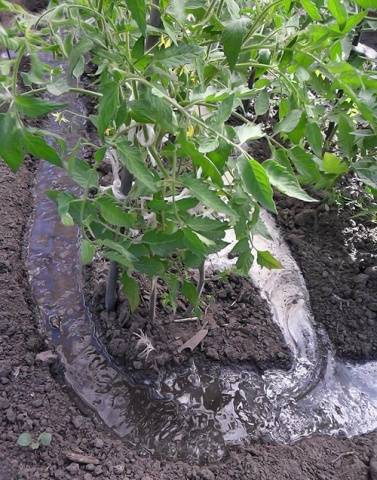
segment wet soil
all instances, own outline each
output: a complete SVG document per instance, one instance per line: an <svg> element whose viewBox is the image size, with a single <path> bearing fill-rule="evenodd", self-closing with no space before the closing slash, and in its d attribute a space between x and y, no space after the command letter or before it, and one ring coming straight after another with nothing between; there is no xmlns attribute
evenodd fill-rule
<svg viewBox="0 0 377 480"><path fill-rule="evenodd" d="M33 179L33 164L29 162L29 168L24 168L15 175L4 166L0 164L0 240L0 473L0 480L33 479L67 479L88 480L99 478L106 480L125 479L171 480L176 479L268 479L272 477L283 480L332 479L364 480L368 479L369 463L377 435L371 434L351 440L327 437L317 437L302 441L293 446L280 446L257 444L246 450L232 449L224 461L205 467L199 467L180 462L165 462L152 459L142 449L136 450L110 435L90 412L77 402L66 387L59 382L59 367L51 360L37 361L37 354L49 348L39 333L38 320L30 297L22 247L32 209L31 187ZM34 451L25 450L17 446L17 436L25 430L36 436L43 431L52 432L52 443L50 447ZM95 458L84 458L85 464L73 462L67 458L72 450Z"/></svg>
<svg viewBox="0 0 377 480"><path fill-rule="evenodd" d="M342 358L363 361L377 358L377 223L354 216L358 213L357 198L360 194L360 189L355 179L350 178L342 190L350 199L347 205L340 206L324 202L314 207L299 201L286 198L279 199L280 213L278 220L284 231L292 252L302 270L310 295L312 308L316 321L325 327L338 356Z"/></svg>
<svg viewBox="0 0 377 480"><path fill-rule="evenodd" d="M106 266L98 260L87 272L87 297L96 325L96 330L105 346L118 363L127 366L132 365L137 369L155 368L185 364L189 360L194 360L196 364L211 361L219 362L223 364L246 364L260 371L270 368L290 369L291 363L291 355L278 326L274 323L268 306L250 280L231 274L225 278L219 274L212 274L206 282L203 292L203 318L185 321L185 318L195 318L195 314L186 315L188 306L182 298L178 300L178 308L175 314L163 304L164 286L159 284L159 290L156 319L151 323L148 317L148 283L141 279L143 303L135 314L130 315L127 301L121 292L115 312L106 312L104 305L105 287L104 281ZM202 329L207 329L208 333L200 344L191 352L189 348L181 351L181 347ZM142 358L143 346L137 343L141 331L149 337L154 349L146 358Z"/></svg>
<svg viewBox="0 0 377 480"><path fill-rule="evenodd" d="M377 472L374 449L377 444L377 434L373 433L351 439L315 437L301 441L292 446L282 446L259 444L244 450L232 449L223 461L204 467L198 467L182 462L166 462L150 458L143 449L137 450L111 435L83 405L79 405L65 385L61 383L59 365L51 358L37 359L38 354L51 348L40 334L38 317L31 299L25 267L23 246L27 238L28 222L32 213L33 162L29 161L27 166L15 175L0 163L0 408L0 480L33 479L116 480L169 480L184 479L223 480L227 479L330 480L361 480L374 479L373 472ZM52 433L52 446L34 451L22 449L16 445L18 434L26 430L36 436L44 430ZM313 241L321 236L322 223L318 221L318 229L313 232L305 226L292 226L292 221L303 207L297 204L288 208L284 226L292 235L312 235ZM337 277L338 265L328 260L326 267L330 278ZM309 270L305 265L305 256L293 248L310 283ZM365 233L351 238L370 237L368 224L358 224L358 231ZM332 305L331 295L320 296L323 312ZM363 250L356 251L359 269L355 274L366 273L366 268L361 262ZM333 234L343 246L343 241L336 229L343 224L335 222L332 226ZM354 289L350 273L341 277L345 286ZM82 453L81 463L69 459L71 452ZM317 287L315 282L310 284L310 292L313 300ZM372 284L369 276L365 286L369 289ZM345 335L351 334L352 329L345 329ZM361 245L356 241L352 244L357 248ZM291 215L291 207L295 213Z"/></svg>

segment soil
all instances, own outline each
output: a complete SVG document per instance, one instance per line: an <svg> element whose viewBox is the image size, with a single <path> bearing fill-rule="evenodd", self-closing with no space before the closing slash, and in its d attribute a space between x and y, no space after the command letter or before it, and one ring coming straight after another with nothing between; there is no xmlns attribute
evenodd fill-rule
<svg viewBox="0 0 377 480"><path fill-rule="evenodd" d="M0 424L0 480L35 479L114 480L118 479L153 480L199 479L208 480L243 479L316 480L321 479L368 480L369 464L377 437L375 433L351 439L316 437L304 440L292 446L284 446L257 444L246 450L232 449L224 461L204 467L200 467L182 462L165 462L151 458L143 451L136 451L120 440L114 437L102 426L97 419L73 398L66 386L59 381L59 370L52 359L37 360L37 354L49 349L39 331L38 319L30 295L24 263L23 245L32 208L31 188L33 179L33 162L28 162L27 166L14 175L4 165L0 165L0 215L2 220L0 227ZM19 434L26 430L36 436L43 431L52 432L52 444L34 451L18 447L16 443ZM94 458L84 458L85 463L79 463L69 460L69 452L77 452Z"/></svg>
<svg viewBox="0 0 377 480"><path fill-rule="evenodd" d="M188 305L181 299L177 300L179 305L176 314L162 303L164 286L159 284L159 291L156 320L151 323L148 317L148 285L144 285L142 296L144 302L135 314L130 316L128 304L121 291L116 311L107 313L104 307L105 285L102 279L105 275L106 267L100 261L89 269L88 282L89 304L93 312L96 323L96 330L110 353L118 363L138 369L152 368L157 369L164 365L181 364L194 359L196 363L209 360L224 363L243 363L256 368L260 371L273 367L287 369L291 367L291 356L280 330L273 320L267 303L260 297L259 293L249 280L232 274L227 278L213 274L204 286L203 299L207 305L202 319L185 321L184 318L195 318L195 314L185 315ZM209 331L199 346L195 348L193 353L188 349L180 350L183 344L204 328ZM137 337L141 330L147 335L154 348L147 358L141 358L142 346L137 346Z"/></svg>
<svg viewBox="0 0 377 480"><path fill-rule="evenodd" d="M312 308L316 321L325 327L338 356L343 358L363 361L377 358L377 223L355 217L358 210L356 204L359 188L355 179L349 178L347 186L342 189L343 193L347 194L352 198L347 206L340 206L323 202L314 207L292 199L284 198L279 199L280 214L278 220L284 231L292 252L303 272L310 294Z"/></svg>
<svg viewBox="0 0 377 480"><path fill-rule="evenodd" d="M39 480L43 479L104 480L178 480L182 479L203 480L248 479L307 480L375 480L377 471L377 433L351 438L315 437L303 440L291 446L257 444L247 449L232 449L222 462L202 467L179 462L164 462L147 456L144 450L138 451L111 435L84 406L80 405L60 379L59 366L52 355L38 355L51 349L41 334L37 315L30 294L24 260L25 254L23 246L27 240L28 222L33 209L31 192L35 163L29 159L26 165L15 175L0 163L0 434L0 480ZM308 207L293 201L292 205L280 204L285 214L282 223L288 235L298 236L298 246L290 239L293 251L302 267L308 283L313 304L318 301L321 305L315 313L333 338L336 327L326 312L331 311L339 320L339 327L343 333L342 349L338 346L338 353L351 356L351 343L362 345L373 344L368 355L375 355L372 324L368 330L368 340L354 338L356 327L348 326L352 316L344 314L347 304L341 309L337 299L333 300L332 293L346 287L370 294L375 283L372 258L369 249L374 247L374 227L364 222L351 223L343 213L337 217L337 210L332 206L328 212L323 205L313 208L316 221L311 224L297 220ZM52 445L33 451L16 446L18 435L26 430L35 437L44 430L52 433ZM351 308L366 307L370 312L370 295L359 303L351 294ZM72 452L84 454L80 461L72 461ZM315 251L320 265L313 274ZM320 242L317 250L309 248L311 242ZM361 278L364 283L355 282L355 275L367 275ZM323 287L329 285L333 291L324 295ZM357 230L342 232L344 225ZM349 251L355 260L348 266ZM313 218L313 211L300 217ZM366 329L365 322L360 326L362 335ZM358 358L366 358L356 349ZM357 321L365 314L358 314ZM328 240L321 242L322 235ZM324 278L322 271L329 272Z"/></svg>

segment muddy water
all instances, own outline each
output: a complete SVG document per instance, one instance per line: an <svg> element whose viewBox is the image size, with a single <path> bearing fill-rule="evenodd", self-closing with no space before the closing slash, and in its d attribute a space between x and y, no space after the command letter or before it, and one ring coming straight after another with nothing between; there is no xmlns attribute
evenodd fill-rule
<svg viewBox="0 0 377 480"><path fill-rule="evenodd" d="M65 380L81 399L92 408L108 427L129 442L165 458L177 458L206 462L222 458L228 446L262 439L280 442L291 442L315 433L354 435L377 428L377 363L358 365L338 362L334 358L326 335L314 326L304 279L270 216L263 215L273 240L256 239L258 249L270 251L282 261L284 269L269 271L253 266L251 277L269 303L275 320L280 326L295 359L291 371L270 370L261 375L244 368L198 368L195 364L176 372L162 372L158 378L136 378L131 374L118 370L96 336L91 315L84 302L82 273L79 256L79 233L76 227L65 227L60 223L55 206L44 194L51 187L69 191L77 189L62 170L41 161L35 187L35 211L30 234L28 265L32 290L40 312L41 325L55 345L65 369ZM74 144L86 130L80 117L66 115L70 123L58 125L49 120L51 128ZM231 263L225 251L213 257L208 261L213 268L225 268ZM65 99L71 112L82 113L83 107L78 99L70 96Z"/></svg>

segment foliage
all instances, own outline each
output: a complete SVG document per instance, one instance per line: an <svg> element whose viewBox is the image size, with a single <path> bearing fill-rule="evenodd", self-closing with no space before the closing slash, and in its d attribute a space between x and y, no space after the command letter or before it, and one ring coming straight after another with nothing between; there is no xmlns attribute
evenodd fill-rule
<svg viewBox="0 0 377 480"><path fill-rule="evenodd" d="M375 154L377 143L376 98L377 80L374 64L351 51L352 43L362 28L374 22L366 10L373 7L373 0L261 0L254 2L243 0L159 0L160 24L152 26L146 21L155 2L147 0L68 0L63 2L51 1L46 13L36 17L5 1L0 2L1 9L13 11L18 15L12 28L0 32L0 43L17 53L14 59L1 61L1 100L5 113L0 114L0 156L14 171L21 165L24 154L28 153L65 168L84 191L81 197L61 192L50 192L66 225L77 223L83 228L82 259L88 264L97 250L101 250L105 258L118 263L123 271L122 279L132 310L139 305L139 287L133 276L135 272L165 281L174 297L180 291L196 306L199 295L188 275L188 268L200 268L207 257L225 247L225 231L233 229L238 240L232 252L237 258L236 269L246 275L254 259L266 268L279 268L280 263L267 252L254 252L253 235L261 230L260 207L276 213L272 188L305 201L315 201L302 187L330 190L340 176L353 171L368 187L377 188ZM24 125L23 118L35 118L56 110L63 119L64 107L58 97L69 89L98 98L97 113L90 118L98 133L94 166L78 159L62 140L48 141L49 133ZM71 87L62 69L46 65L38 54L48 51L66 60L68 74L79 80L89 58L97 66L91 91ZM124 196L115 180L112 189L98 188L97 164L111 159L116 180L120 166L133 180L132 189ZM250 155L246 142L260 139L270 147L270 158L262 164ZM17 82L20 61L25 54L29 56L32 68L22 76L28 91L19 93ZM37 96L44 91L58 100L53 101ZM155 38L149 49L145 40Z"/></svg>
<svg viewBox="0 0 377 480"><path fill-rule="evenodd" d="M29 432L23 432L18 436L17 444L21 447L25 448L29 448L33 450L36 450L40 448L40 446L50 446L52 439L52 434L47 432L42 432L35 441L32 436Z"/></svg>

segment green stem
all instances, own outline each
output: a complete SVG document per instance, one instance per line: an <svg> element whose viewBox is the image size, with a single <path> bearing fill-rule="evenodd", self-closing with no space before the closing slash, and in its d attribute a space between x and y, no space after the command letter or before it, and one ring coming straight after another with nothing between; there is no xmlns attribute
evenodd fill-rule
<svg viewBox="0 0 377 480"><path fill-rule="evenodd" d="M21 44L18 51L15 61L13 69L12 78L12 89L13 99L15 99L17 91L17 86L18 74L20 66L21 61L23 57L25 50L25 44Z"/></svg>
<svg viewBox="0 0 377 480"><path fill-rule="evenodd" d="M76 87L70 87L68 91L71 92L83 94L100 98L104 95L101 93L85 89ZM42 87L40 88L31 90L24 92L19 95L23 96L26 96L41 93L47 91L47 87Z"/></svg>

